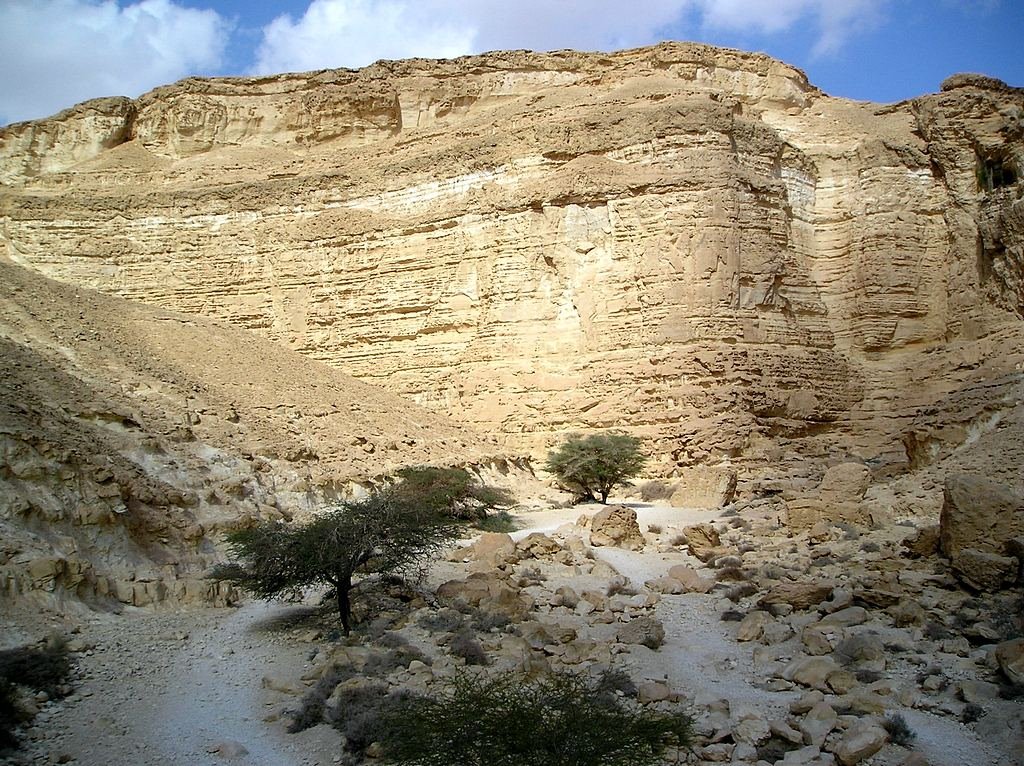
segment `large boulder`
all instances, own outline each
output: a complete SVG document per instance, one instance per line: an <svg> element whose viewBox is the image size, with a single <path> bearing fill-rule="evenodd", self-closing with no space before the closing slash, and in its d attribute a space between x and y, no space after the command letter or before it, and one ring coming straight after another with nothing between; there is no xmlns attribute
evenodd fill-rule
<svg viewBox="0 0 1024 766"><path fill-rule="evenodd" d="M1016 685L1024 685L1024 638L1018 638L1001 643L996 647L995 656L999 668L1008 681Z"/></svg>
<svg viewBox="0 0 1024 766"><path fill-rule="evenodd" d="M617 629L616 636L617 641L624 644L643 645L651 649L657 649L664 643L665 631L661 621L651 617L637 617L622 625Z"/></svg>
<svg viewBox="0 0 1024 766"><path fill-rule="evenodd" d="M995 591L1013 585L1018 578L1020 564L1017 558L999 555L995 553L966 548L959 551L952 561L953 571L962 582L978 591Z"/></svg>
<svg viewBox="0 0 1024 766"><path fill-rule="evenodd" d="M677 486L671 497L670 502L674 507L719 508L732 502L735 496L737 481L736 472L725 469L700 466L681 469Z"/></svg>
<svg viewBox="0 0 1024 766"><path fill-rule="evenodd" d="M767 594L760 599L758 605L764 609L779 604L788 604L796 610L803 610L815 607L820 603L829 599L834 587L828 583L809 582L811 583L780 583L772 587Z"/></svg>
<svg viewBox="0 0 1024 766"><path fill-rule="evenodd" d="M1004 555L1008 544L1013 538L1024 536L1024 495L1011 487L983 476L957 473L948 475L945 480L943 505L941 513L939 539L941 552L955 561L960 551L968 549Z"/></svg>
<svg viewBox="0 0 1024 766"><path fill-rule="evenodd" d="M595 514L591 521L590 543L595 546L613 546L625 548L632 550L641 550L644 546L644 538L639 527L635 510L621 505L607 507Z"/></svg>
<svg viewBox="0 0 1024 766"><path fill-rule="evenodd" d="M688 526L683 529L683 533L686 538L690 553L701 561L707 562L721 551L721 541L719 533L711 524L704 523Z"/></svg>
<svg viewBox="0 0 1024 766"><path fill-rule="evenodd" d="M517 621L524 619L534 605L533 599L516 588L495 573L474 573L464 580L453 580L443 583L437 590L437 596L445 605L460 602L476 607L486 612L501 614Z"/></svg>

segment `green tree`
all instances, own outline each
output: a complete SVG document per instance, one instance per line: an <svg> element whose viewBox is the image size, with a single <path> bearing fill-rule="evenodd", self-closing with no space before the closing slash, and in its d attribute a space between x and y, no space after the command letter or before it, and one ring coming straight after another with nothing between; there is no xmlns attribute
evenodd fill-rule
<svg viewBox="0 0 1024 766"><path fill-rule="evenodd" d="M640 450L640 440L617 430L583 436L573 433L559 446L548 453L545 470L554 475L562 486L585 499L605 503L612 489L618 484L629 484L628 480L639 473L646 461Z"/></svg>
<svg viewBox="0 0 1024 766"><path fill-rule="evenodd" d="M492 511L510 508L515 501L507 490L484 484L465 468L455 467L414 466L401 469L395 473L401 481L394 487L395 491L410 502L451 514L455 518L478 523L484 520Z"/></svg>
<svg viewBox="0 0 1024 766"><path fill-rule="evenodd" d="M667 745L686 746L690 741L690 719L682 714L673 715L651 710L620 698L599 680L572 673L557 673L532 677L504 673L491 676L484 674L455 676L448 686L434 696L410 696L392 699L383 709L382 742L385 762L413 766L628 766L640 766L657 762Z"/></svg>
<svg viewBox="0 0 1024 766"><path fill-rule="evenodd" d="M296 595L307 586L326 583L335 589L339 614L345 636L351 631L351 593L357 576L371 573L403 575L418 571L445 546L458 537L462 526L440 507L416 502L414 498L391 489L373 492L364 499L343 502L303 524L264 522L230 532L227 537L227 545L234 562L217 567L211 575L216 579L230 581L259 597L274 598Z"/></svg>

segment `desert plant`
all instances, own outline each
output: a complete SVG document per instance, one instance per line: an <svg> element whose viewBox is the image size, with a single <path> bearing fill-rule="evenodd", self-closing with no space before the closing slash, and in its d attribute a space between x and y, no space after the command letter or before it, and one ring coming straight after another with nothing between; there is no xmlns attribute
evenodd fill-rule
<svg viewBox="0 0 1024 766"><path fill-rule="evenodd" d="M428 612L420 616L417 620L417 624L432 634L439 632L443 633L456 631L463 623L463 615L458 611L449 607L445 607L439 610Z"/></svg>
<svg viewBox="0 0 1024 766"><path fill-rule="evenodd" d="M515 503L510 493L503 489L484 484L466 469L458 467L413 466L400 469L395 474L401 480L392 487L393 492L410 505L414 505L478 524L484 522L492 512L511 507ZM511 521L506 513L505 520Z"/></svg>
<svg viewBox="0 0 1024 766"><path fill-rule="evenodd" d="M484 532L509 533L517 530L517 525L511 514L508 511L500 510L494 513L491 513L474 523L475 528Z"/></svg>
<svg viewBox="0 0 1024 766"><path fill-rule="evenodd" d="M649 524L647 527L647 532L655 535L663 533L663 527L658 524Z"/></svg>
<svg viewBox="0 0 1024 766"><path fill-rule="evenodd" d="M609 431L585 436L572 434L559 446L548 453L545 469L554 476L562 486L583 499L606 503L611 490L618 485L627 485L630 478L637 475L645 463L645 459L641 452L639 439L621 432Z"/></svg>
<svg viewBox="0 0 1024 766"><path fill-rule="evenodd" d="M660 500L669 500L674 493L676 488L674 484L659 480L653 480L642 483L639 488L639 492L640 496L644 502L654 502Z"/></svg>
<svg viewBox="0 0 1024 766"><path fill-rule="evenodd" d="M407 697L392 704L387 711L383 745L385 762L423 766L597 766L638 766L655 763L669 743L684 746L690 742L690 721L685 715L659 712L623 701L609 689L597 694L598 681L568 672L529 677L505 673L495 676L462 674L435 696Z"/></svg>
<svg viewBox="0 0 1024 766"><path fill-rule="evenodd" d="M419 504L408 494L386 489L372 493L364 499L343 502L304 524L288 525L277 521L265 522L231 532L227 537L229 551L237 561L216 567L211 576L216 579L230 581L260 597L289 597L301 592L304 587L319 583L333 586L344 635L349 635L351 628L351 593L356 575L372 573L407 575L422 570L422 566L459 534L460 526L433 504Z"/></svg>
<svg viewBox="0 0 1024 766"><path fill-rule="evenodd" d="M912 747L917 735L909 726L902 714L898 713L888 713L882 723L883 726L888 733L891 741L896 744L908 748Z"/></svg>
<svg viewBox="0 0 1024 766"><path fill-rule="evenodd" d="M452 654L463 659L466 665L481 666L490 665L490 659L473 632L466 628L462 628L451 636L448 642L448 647Z"/></svg>

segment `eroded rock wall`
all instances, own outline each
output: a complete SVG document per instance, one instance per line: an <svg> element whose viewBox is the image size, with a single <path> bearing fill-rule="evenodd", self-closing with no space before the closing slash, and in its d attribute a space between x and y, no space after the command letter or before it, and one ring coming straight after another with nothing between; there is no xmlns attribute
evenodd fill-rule
<svg viewBox="0 0 1024 766"><path fill-rule="evenodd" d="M216 558L221 531L249 519L291 518L313 510L403 465L465 463L491 470L510 469L492 443L414 405L256 336L226 325L135 304L89 290L55 283L0 257L0 359L0 598L33 598L59 607L80 600L100 605L206 601L223 604L233 593L203 578Z"/></svg>
<svg viewBox="0 0 1024 766"><path fill-rule="evenodd" d="M811 86L801 72L762 55L679 43L615 54L503 52L451 61L386 62L367 68L253 79L186 80L138 99L120 145L83 150L62 117L7 129L0 137L7 182L0 197L0 226L11 257L57 278L184 311L227 319L500 438L513 448L539 451L566 430L623 426L646 438L658 473L697 463L778 467L795 456L907 464L902 437L922 409L989 375L1021 374L1021 92L982 78L954 77L940 94L885 106L830 98ZM27 134L36 146L53 146L48 164L25 158Z"/></svg>

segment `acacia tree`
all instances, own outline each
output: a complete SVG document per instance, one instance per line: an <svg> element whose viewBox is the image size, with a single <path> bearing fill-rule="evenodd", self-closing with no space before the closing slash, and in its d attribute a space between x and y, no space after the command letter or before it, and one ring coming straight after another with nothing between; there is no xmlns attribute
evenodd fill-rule
<svg viewBox="0 0 1024 766"><path fill-rule="evenodd" d="M410 502L441 510L455 518L479 523L492 511L510 508L515 502L507 490L481 483L466 468L457 467L413 466L400 469L395 474L402 481L394 486L394 491Z"/></svg>
<svg viewBox="0 0 1024 766"><path fill-rule="evenodd" d="M260 598L291 597L310 585L327 584L335 589L339 614L344 634L349 635L351 628L351 593L356 575L371 573L388 574L407 574L418 570L460 533L461 525L439 507L418 503L393 489L374 491L362 500L344 501L306 523L289 525L278 521L258 523L250 527L230 532L227 537L228 548L235 561L216 568L212 575L215 579L230 581Z"/></svg>
<svg viewBox="0 0 1024 766"><path fill-rule="evenodd" d="M619 430L588 435L570 434L562 444L548 453L545 470L554 475L561 485L584 499L606 503L611 490L618 484L628 484L628 480L639 473L646 461L640 450L640 440Z"/></svg>

